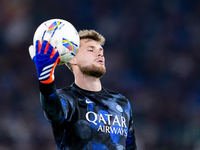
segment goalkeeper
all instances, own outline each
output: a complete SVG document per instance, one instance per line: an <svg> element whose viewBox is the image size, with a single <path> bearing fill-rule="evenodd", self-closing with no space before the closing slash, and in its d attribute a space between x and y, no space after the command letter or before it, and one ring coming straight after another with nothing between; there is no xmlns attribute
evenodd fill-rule
<svg viewBox="0 0 200 150"><path fill-rule="evenodd" d="M125 150L123 149L132 150L136 150L135 136L133 126L132 110L129 101L125 97L118 93L102 87L100 79L106 71L105 64L104 51L102 46L104 45L105 39L101 34L93 30L82 30L79 32L80 42L80 46L75 57L70 60L66 65L70 68L74 75L75 81L71 86L68 86L61 89L56 89L54 78L54 71L56 66L59 62L60 58L59 52L55 49L56 45L51 42L53 39L48 38L36 41L35 47L30 45L29 52L36 66L41 99L41 104L47 120L51 123L55 141L58 150Z"/></svg>

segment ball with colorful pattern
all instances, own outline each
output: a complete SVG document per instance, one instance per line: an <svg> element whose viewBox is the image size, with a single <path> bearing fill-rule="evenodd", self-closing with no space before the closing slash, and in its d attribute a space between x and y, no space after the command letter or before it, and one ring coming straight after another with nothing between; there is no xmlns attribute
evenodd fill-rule
<svg viewBox="0 0 200 150"><path fill-rule="evenodd" d="M33 45L35 45L37 40L44 40L45 36L50 36L50 37L55 40L49 41L49 43L56 46L55 49L57 49L59 51L60 59L58 63L59 65L64 64L70 61L76 54L79 47L80 41L78 33L75 27L69 22L65 20L61 19L53 19L43 22L36 30L33 39Z"/></svg>

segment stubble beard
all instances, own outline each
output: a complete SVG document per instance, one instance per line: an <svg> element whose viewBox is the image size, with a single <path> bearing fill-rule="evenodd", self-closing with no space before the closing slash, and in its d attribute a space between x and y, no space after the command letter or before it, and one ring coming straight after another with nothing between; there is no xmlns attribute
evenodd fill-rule
<svg viewBox="0 0 200 150"><path fill-rule="evenodd" d="M78 65L80 69L80 70L84 75L91 76L97 78L101 78L106 72L106 68L104 66L98 67L93 64L90 66L84 66Z"/></svg>

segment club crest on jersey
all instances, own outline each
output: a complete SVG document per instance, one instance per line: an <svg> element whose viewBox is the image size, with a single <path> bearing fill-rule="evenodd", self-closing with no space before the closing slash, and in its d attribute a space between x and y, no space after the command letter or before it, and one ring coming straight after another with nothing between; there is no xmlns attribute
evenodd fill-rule
<svg viewBox="0 0 200 150"><path fill-rule="evenodd" d="M120 112L122 113L123 111L122 107L120 105L116 105L116 109Z"/></svg>

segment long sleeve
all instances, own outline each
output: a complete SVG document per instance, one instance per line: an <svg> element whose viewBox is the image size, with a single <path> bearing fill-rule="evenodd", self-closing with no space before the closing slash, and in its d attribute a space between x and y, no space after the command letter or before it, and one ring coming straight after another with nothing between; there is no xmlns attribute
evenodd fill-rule
<svg viewBox="0 0 200 150"><path fill-rule="evenodd" d="M126 150L137 150L137 148L135 138L135 134L133 126L133 122L132 109L130 111L130 115L129 128L127 137L126 142Z"/></svg>
<svg viewBox="0 0 200 150"><path fill-rule="evenodd" d="M45 84L39 83L40 94L40 98L41 104L45 112L45 114L47 118L50 122L58 124L62 122L65 118L65 115L63 111L61 101L56 91L56 87L54 82L53 82L49 84Z"/></svg>

